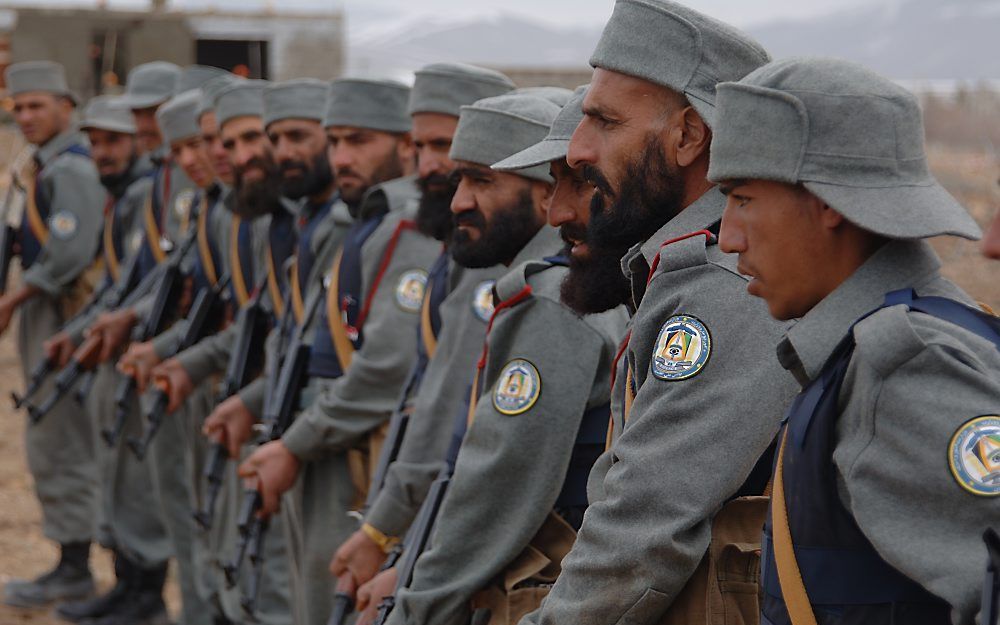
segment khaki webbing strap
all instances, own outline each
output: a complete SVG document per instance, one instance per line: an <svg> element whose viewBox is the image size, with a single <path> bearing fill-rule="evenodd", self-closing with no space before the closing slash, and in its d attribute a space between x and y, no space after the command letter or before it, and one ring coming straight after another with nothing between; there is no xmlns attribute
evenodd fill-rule
<svg viewBox="0 0 1000 625"><path fill-rule="evenodd" d="M30 175L26 175L26 178L24 186L26 194L26 214L28 218L28 224L34 236L39 242L43 246L47 244L49 236L49 230L44 220L41 216L36 200L37 182L36 178L37 168L33 163L28 168Z"/></svg>
<svg viewBox="0 0 1000 625"><path fill-rule="evenodd" d="M103 237L103 242L104 254L108 271L114 281L118 280L120 272L120 261L117 256L114 244L113 232L115 211L112 198L109 196L108 201L110 209L106 210Z"/></svg>
<svg viewBox="0 0 1000 625"><path fill-rule="evenodd" d="M144 210L145 224L147 243L157 264L162 263L166 258L166 254L160 244L161 234L159 230L153 208L153 201L152 192L148 195Z"/></svg>
<svg viewBox="0 0 1000 625"><path fill-rule="evenodd" d="M203 195L199 212L197 219L197 241L203 269L211 285L215 285L218 281L217 273L208 238L207 228L208 210L207 198Z"/></svg>
<svg viewBox="0 0 1000 625"><path fill-rule="evenodd" d="M475 373L471 390L468 413L467 414L467 425L470 427L474 420L475 412L478 399L478 388L480 379L482 372L482 368L477 368Z"/></svg>
<svg viewBox="0 0 1000 625"><path fill-rule="evenodd" d="M342 249L338 252L331 271L330 284L328 288L326 301L328 326L342 372L346 372L350 366L355 349L353 343L349 337L346 325L339 304L339 271L342 259Z"/></svg>
<svg viewBox="0 0 1000 625"><path fill-rule="evenodd" d="M430 303L431 298L432 284L427 284L421 310L421 321L420 325L421 331L421 335L425 350L429 358L433 358L437 348L437 340L434 334L431 316Z"/></svg>
<svg viewBox="0 0 1000 625"><path fill-rule="evenodd" d="M635 394L633 390L633 374L631 364L626 362L626 373L624 394L623 427L628 421L632 407L635 398ZM614 427L613 417L609 425L607 434L605 451L609 450L613 441Z"/></svg>
<svg viewBox="0 0 1000 625"><path fill-rule="evenodd" d="M783 458L788 436L787 428L780 444L775 472L772 499L772 516L773 544L776 566L784 602L793 625L813 625L817 624L794 553L787 512L783 482Z"/></svg>
<svg viewBox="0 0 1000 625"><path fill-rule="evenodd" d="M292 300L293 312L297 325L303 322L305 314L305 306L301 286L298 277L298 261L296 257L291 268L290 282L292 290Z"/></svg>
<svg viewBox="0 0 1000 625"><path fill-rule="evenodd" d="M230 272L238 304L242 307L249 300L250 296L247 287L239 252L239 231L241 224L241 218L235 214L233 215L230 241L230 264L232 268Z"/></svg>
<svg viewBox="0 0 1000 625"><path fill-rule="evenodd" d="M278 280L278 277L270 244L268 244L266 252L268 267L267 283L274 310L278 318L284 317L284 301Z"/></svg>

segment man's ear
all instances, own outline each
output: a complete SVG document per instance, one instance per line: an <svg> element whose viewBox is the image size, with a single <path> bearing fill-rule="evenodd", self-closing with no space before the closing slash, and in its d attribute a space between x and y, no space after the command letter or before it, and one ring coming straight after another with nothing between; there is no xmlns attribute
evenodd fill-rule
<svg viewBox="0 0 1000 625"><path fill-rule="evenodd" d="M676 160L679 167L688 167L703 157L707 155L711 144L712 134L709 127L693 107L688 106L673 114L671 118L676 118L675 122L670 124L674 129L674 133L676 137Z"/></svg>
<svg viewBox="0 0 1000 625"><path fill-rule="evenodd" d="M531 192L534 205L542 210L542 218L545 219L548 210L553 197L555 188L554 184L534 179L531 183Z"/></svg>

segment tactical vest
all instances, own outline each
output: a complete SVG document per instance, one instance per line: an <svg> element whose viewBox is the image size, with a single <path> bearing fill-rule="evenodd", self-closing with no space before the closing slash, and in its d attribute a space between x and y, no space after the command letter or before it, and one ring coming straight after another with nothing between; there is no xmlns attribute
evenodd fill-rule
<svg viewBox="0 0 1000 625"><path fill-rule="evenodd" d="M782 474L789 526L794 552L806 591L819 625L870 625L900 623L911 625L947 625L951 623L949 605L885 562L863 533L837 494L836 471L832 459L835 448L839 395L854 349L853 326L819 374L795 399L788 411L782 436L786 436ZM1000 349L1000 320L952 300L940 297L919 297L910 289L888 293L883 305L858 321L883 308L898 305L953 323L992 342ZM774 552L770 510L765 527L762 554L762 585L764 590L761 621L763 625L791 625L779 582Z"/></svg>
<svg viewBox="0 0 1000 625"><path fill-rule="evenodd" d="M278 318L284 317L285 312L284 307L285 295L290 287L288 277L284 269L288 260L294 255L297 243L297 235L294 225L294 216L284 210L274 211L268 230L267 263L268 278L267 283L274 314ZM276 323L277 319L272 319L272 323Z"/></svg>
<svg viewBox="0 0 1000 625"><path fill-rule="evenodd" d="M45 194L40 180L45 167L37 167L30 186L27 190L30 195L27 202L25 217L22 221L19 232L20 252L22 269L28 269L37 259L47 241L49 232L47 224L51 215L50 199ZM57 157L66 154L75 154L90 159L89 149L80 144L73 144L60 152Z"/></svg>

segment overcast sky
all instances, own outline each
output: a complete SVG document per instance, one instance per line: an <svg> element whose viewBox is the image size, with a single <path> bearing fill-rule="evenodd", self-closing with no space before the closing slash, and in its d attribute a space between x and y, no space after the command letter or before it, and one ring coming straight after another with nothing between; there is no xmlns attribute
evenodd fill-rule
<svg viewBox="0 0 1000 625"><path fill-rule="evenodd" d="M350 30L365 29L383 19L397 19L404 15L432 15L457 18L471 15L495 13L500 10L536 17L550 23L572 26L593 26L602 24L610 13L613 0L252 0L168 0L171 7L205 10L212 7L233 10L253 10L271 6L283 9L325 11L346 8ZM789 18L819 15L852 5L862 4L870 0L729 0L688 0L688 5L737 25L745 26ZM96 5L98 0L0 0L0 5ZM109 7L133 8L149 6L149 0L106 0Z"/></svg>

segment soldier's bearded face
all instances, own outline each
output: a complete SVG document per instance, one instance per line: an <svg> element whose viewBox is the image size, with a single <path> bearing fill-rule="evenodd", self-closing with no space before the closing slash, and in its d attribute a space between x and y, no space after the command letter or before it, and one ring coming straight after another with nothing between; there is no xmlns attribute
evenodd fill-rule
<svg viewBox="0 0 1000 625"><path fill-rule="evenodd" d="M154 106L141 109L136 109L132 110L136 128L136 135L141 151L145 153L154 151L162 145L163 141L163 137L155 117L158 106Z"/></svg>
<svg viewBox="0 0 1000 625"><path fill-rule="evenodd" d="M451 206L455 229L452 236L451 253L456 262L466 267L481 268L510 263L521 249L530 241L544 224L544 212L539 200L549 189L543 182L534 182L515 174L498 172L479 165L460 163L454 175L459 181Z"/></svg>
<svg viewBox="0 0 1000 625"><path fill-rule="evenodd" d="M397 134L360 128L335 126L327 128L330 160L341 197L349 207L356 208L369 188L380 183L400 177L411 171L414 158L412 142L409 134Z"/></svg>
<svg viewBox="0 0 1000 625"><path fill-rule="evenodd" d="M320 123L314 120L294 119L286 119L273 122L266 128L273 147L274 158L280 171L282 194L287 197L295 199L320 195L328 191L333 181L333 175L327 152L327 140Z"/></svg>
<svg viewBox="0 0 1000 625"><path fill-rule="evenodd" d="M264 131L262 119L255 116L243 116L229 120L220 128L220 135L233 167L235 199L232 209L242 218L251 219L270 212L278 206L281 198L279 172L273 156L271 143Z"/></svg>
<svg viewBox="0 0 1000 625"><path fill-rule="evenodd" d="M427 176L418 178L417 183L421 191L421 195L416 216L416 223L418 228L422 233L439 241L446 242L450 239L453 229L453 221L450 208L457 186L449 176L433 173Z"/></svg>
<svg viewBox="0 0 1000 625"><path fill-rule="evenodd" d="M91 157L98 171L102 184L107 187L112 186L126 175L136 156L136 147L133 135L94 128L88 128L87 133L90 146Z"/></svg>
<svg viewBox="0 0 1000 625"><path fill-rule="evenodd" d="M228 154L223 145L219 131L215 112L210 110L203 113L199 119L199 125L216 173L217 177L230 187L234 183L233 170Z"/></svg>
<svg viewBox="0 0 1000 625"><path fill-rule="evenodd" d="M453 226L450 205L458 184L449 176L456 165L449 159L449 153L458 120L455 116L436 113L417 113L412 116L413 124L412 133L415 151L417 156L418 177L417 181L422 193L416 219L418 229L425 234L443 242L449 241Z"/></svg>

